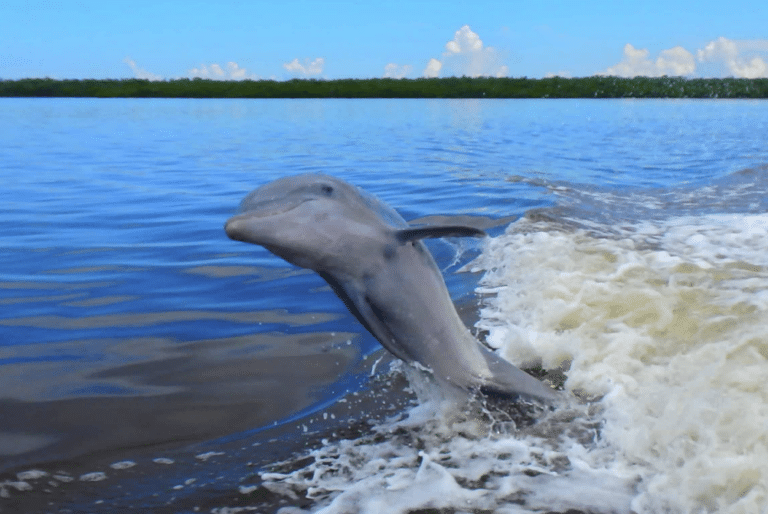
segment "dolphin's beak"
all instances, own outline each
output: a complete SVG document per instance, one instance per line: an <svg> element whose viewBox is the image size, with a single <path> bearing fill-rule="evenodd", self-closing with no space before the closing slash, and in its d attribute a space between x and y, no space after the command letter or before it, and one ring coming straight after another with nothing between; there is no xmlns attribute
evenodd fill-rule
<svg viewBox="0 0 768 514"><path fill-rule="evenodd" d="M247 205L241 205L241 213L230 218L225 224L225 230L227 234L231 239L239 241L254 243L256 235L256 228L261 226L268 218L279 219L277 217L289 212L306 203L314 200L311 198L305 198L284 200L276 201L271 198L265 201L260 201L251 200Z"/></svg>
<svg viewBox="0 0 768 514"><path fill-rule="evenodd" d="M227 220L224 227L228 237L236 241L249 242L248 238L249 230L248 231L249 226L248 221L251 216L244 214L237 215Z"/></svg>

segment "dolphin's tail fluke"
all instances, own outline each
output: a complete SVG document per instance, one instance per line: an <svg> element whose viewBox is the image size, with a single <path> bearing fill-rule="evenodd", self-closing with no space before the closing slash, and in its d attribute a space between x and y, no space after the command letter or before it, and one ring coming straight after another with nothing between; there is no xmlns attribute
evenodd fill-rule
<svg viewBox="0 0 768 514"><path fill-rule="evenodd" d="M482 353L492 374L491 378L487 379L480 387L481 391L495 395L512 396L521 396L552 402L564 399L564 394L552 388L525 372L519 369L490 350L482 346Z"/></svg>

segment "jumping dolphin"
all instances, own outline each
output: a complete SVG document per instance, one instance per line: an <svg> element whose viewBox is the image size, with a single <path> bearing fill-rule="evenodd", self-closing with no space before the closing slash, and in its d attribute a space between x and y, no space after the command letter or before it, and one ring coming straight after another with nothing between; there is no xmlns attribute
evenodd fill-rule
<svg viewBox="0 0 768 514"><path fill-rule="evenodd" d="M421 239L438 237L485 236L483 231L465 226L410 226L396 211L368 193L340 179L320 174L304 174L279 179L258 188L246 196L240 204L239 213L226 222L225 229L230 239L261 245L274 254L295 265L315 271L328 283L362 325L390 352L407 363L417 363L431 371L438 380L461 388L495 394L531 397L542 400L555 400L559 393L501 358L478 342L459 318L437 265Z"/></svg>

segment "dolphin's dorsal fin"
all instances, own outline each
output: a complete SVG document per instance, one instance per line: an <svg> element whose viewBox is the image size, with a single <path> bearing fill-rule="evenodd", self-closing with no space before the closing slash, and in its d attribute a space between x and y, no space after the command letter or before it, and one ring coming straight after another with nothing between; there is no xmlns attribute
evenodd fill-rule
<svg viewBox="0 0 768 514"><path fill-rule="evenodd" d="M420 239L427 238L458 237L482 237L487 235L483 230L467 226L449 225L442 226L430 225L431 226L414 227L398 230L395 235L399 242L404 243Z"/></svg>

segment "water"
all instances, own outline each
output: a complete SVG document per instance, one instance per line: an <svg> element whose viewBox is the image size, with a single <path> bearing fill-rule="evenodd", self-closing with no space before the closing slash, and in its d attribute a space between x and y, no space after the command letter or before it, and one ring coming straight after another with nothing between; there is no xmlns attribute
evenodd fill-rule
<svg viewBox="0 0 768 514"><path fill-rule="evenodd" d="M768 338L767 258L768 104L749 101L168 100L0 99L0 210L0 512L152 510L156 512L190 512L232 508L324 510L328 512L405 512L432 507L454 512L526 512L580 510L594 512L762 512L768 508ZM492 236L482 243L455 240L429 243L463 317L486 342L515 363L565 371L565 389L594 401L539 415L540 421L530 427L498 410L479 420L468 419L419 376L391 362L317 276L290 266L259 248L227 240L222 227L246 192L276 177L307 171L332 173L379 196L410 220L434 216L477 216Z"/></svg>

